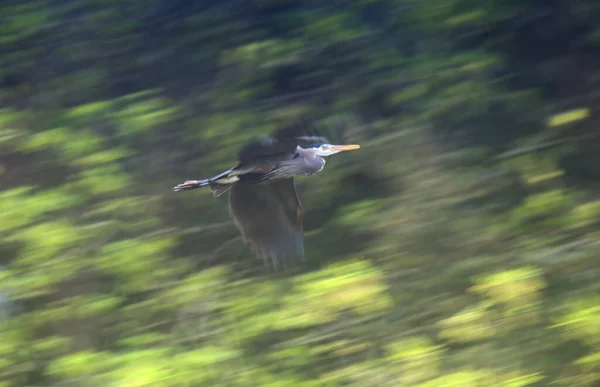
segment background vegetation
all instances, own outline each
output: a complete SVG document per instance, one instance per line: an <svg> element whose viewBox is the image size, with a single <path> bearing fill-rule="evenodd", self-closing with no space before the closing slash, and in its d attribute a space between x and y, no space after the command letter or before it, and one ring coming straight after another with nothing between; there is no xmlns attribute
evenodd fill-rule
<svg viewBox="0 0 600 387"><path fill-rule="evenodd" d="M3 1L0 6L0 281L0 386L486 386L600 386L599 137L597 122L600 91L600 4L587 0L333 0L328 2L287 0L119 0ZM275 272L255 259L242 243L228 215L226 200L215 200L208 191L173 194L170 187L184 180L214 174L234 163L236 149L249 138L271 131L306 112L321 124L345 121L350 141L362 144L361 151L331 159L322 175L297 182L305 207L307 261L285 272Z"/></svg>

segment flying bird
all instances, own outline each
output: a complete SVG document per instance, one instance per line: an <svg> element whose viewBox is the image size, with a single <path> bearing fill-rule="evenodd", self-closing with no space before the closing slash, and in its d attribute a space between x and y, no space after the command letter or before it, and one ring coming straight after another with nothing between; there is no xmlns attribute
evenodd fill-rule
<svg viewBox="0 0 600 387"><path fill-rule="evenodd" d="M307 124L305 119L294 123L275 132L271 136L252 141L242 147L238 153L238 165L208 179L196 180L188 180L174 187L174 191L192 190L208 186L215 198L229 192L229 211L244 241L248 244L255 254L266 262L270 260L275 268L281 261L297 257L304 257L304 247L302 221L302 206L295 187L294 177L315 175L322 171L326 162L325 157L341 152L359 149L360 145L333 145L323 136L301 136L300 129L306 130L306 126L301 126L297 123ZM311 141L312 145L302 145Z"/></svg>

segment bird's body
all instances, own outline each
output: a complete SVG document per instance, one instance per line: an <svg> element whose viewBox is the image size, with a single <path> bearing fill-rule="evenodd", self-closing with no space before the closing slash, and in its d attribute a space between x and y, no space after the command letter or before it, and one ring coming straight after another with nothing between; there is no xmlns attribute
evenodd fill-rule
<svg viewBox="0 0 600 387"><path fill-rule="evenodd" d="M173 188L175 192L209 186L214 196L218 197L229 191L229 202L230 212L245 241L250 245L255 253L264 259L270 259L275 265L282 260L304 255L302 221L301 222L302 207L295 188L294 177L315 175L323 171L326 161L323 157L343 151L357 149L359 145L331 145L323 142L306 147L299 146L300 141L325 140L321 137L300 137L290 136L288 131L280 131L273 136L246 144L238 153L238 164L232 168L208 179L200 180L189 180Z"/></svg>
<svg viewBox="0 0 600 387"><path fill-rule="evenodd" d="M322 171L326 162L324 158L316 155L308 149L297 146L294 152L269 155L265 157L258 157L254 160L250 161L242 162L233 168L211 178L199 181L195 184L208 185L215 188L213 191L217 197L223 194L225 189L236 183L242 183L263 184L282 179L298 176L307 176L316 174Z"/></svg>

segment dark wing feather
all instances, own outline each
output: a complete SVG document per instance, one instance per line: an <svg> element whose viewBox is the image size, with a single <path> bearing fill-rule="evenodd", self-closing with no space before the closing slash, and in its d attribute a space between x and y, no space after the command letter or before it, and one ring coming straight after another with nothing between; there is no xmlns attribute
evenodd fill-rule
<svg viewBox="0 0 600 387"><path fill-rule="evenodd" d="M315 143L329 143L342 144L346 143L345 133L346 131L346 122L339 119L328 120L331 122L323 127L318 127L314 124L314 120L301 116L294 121L288 126L280 129L274 133L273 137L280 139L294 139L298 144L298 140Z"/></svg>
<svg viewBox="0 0 600 387"><path fill-rule="evenodd" d="M303 116L300 116L293 121L290 125L282 127L273 133L272 137L282 140L292 140L296 141L299 139L306 141L310 141L315 140L325 142L329 142L322 134L321 129L315 125L313 120Z"/></svg>
<svg viewBox="0 0 600 387"><path fill-rule="evenodd" d="M311 120L301 117L288 126L279 129L269 137L265 137L251 142L243 146L238 153L238 159L240 163L247 163L257 159L281 154L294 152L297 146L304 142L316 142L329 143L329 140L321 135L319 129L313 124Z"/></svg>
<svg viewBox="0 0 600 387"><path fill-rule="evenodd" d="M271 182L267 184L234 184L229 194L230 212L245 241L257 255L265 260L271 260L274 266L285 260L304 256L303 235L301 216L301 204L296 191L294 182L291 178Z"/></svg>
<svg viewBox="0 0 600 387"><path fill-rule="evenodd" d="M238 161L241 163L250 163L258 159L281 154L293 152L296 148L296 141L284 140L271 137L266 137L251 142L243 146L238 153Z"/></svg>

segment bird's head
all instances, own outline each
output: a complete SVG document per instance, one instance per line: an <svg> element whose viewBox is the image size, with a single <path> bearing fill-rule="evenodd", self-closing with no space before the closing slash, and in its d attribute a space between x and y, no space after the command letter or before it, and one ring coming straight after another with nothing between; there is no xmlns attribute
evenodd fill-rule
<svg viewBox="0 0 600 387"><path fill-rule="evenodd" d="M358 145L343 145L321 144L314 144L304 149L309 150L317 156L324 157L332 155L343 151L347 151L359 149L361 147Z"/></svg>

